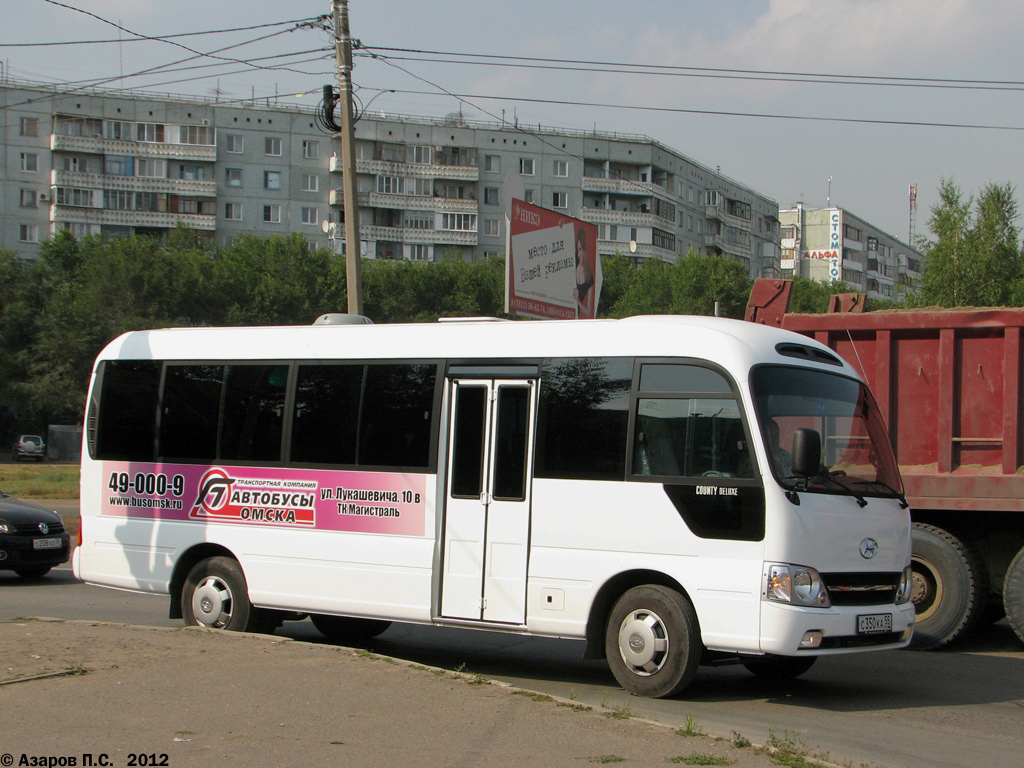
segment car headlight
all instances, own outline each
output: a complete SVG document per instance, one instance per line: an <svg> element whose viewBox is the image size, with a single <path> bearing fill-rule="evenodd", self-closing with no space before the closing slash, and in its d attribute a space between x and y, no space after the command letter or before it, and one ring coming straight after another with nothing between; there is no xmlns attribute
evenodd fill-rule
<svg viewBox="0 0 1024 768"><path fill-rule="evenodd" d="M912 566L907 566L902 572L900 581L895 596L895 605L903 605L910 601L912 590Z"/></svg>
<svg viewBox="0 0 1024 768"><path fill-rule="evenodd" d="M6 534L12 532L12 526L4 521L0 519L0 534Z"/></svg>
<svg viewBox="0 0 1024 768"><path fill-rule="evenodd" d="M767 564L764 598L769 601L787 603L804 606L825 608L832 606L820 574L815 569L803 566L788 564Z"/></svg>

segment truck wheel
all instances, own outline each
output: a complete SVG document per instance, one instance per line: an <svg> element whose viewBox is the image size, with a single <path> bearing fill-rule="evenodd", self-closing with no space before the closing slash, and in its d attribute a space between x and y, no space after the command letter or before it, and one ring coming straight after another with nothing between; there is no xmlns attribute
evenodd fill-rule
<svg viewBox="0 0 1024 768"><path fill-rule="evenodd" d="M391 621L318 614L311 614L310 618L316 629L333 642L340 644L364 642L381 634L391 625Z"/></svg>
<svg viewBox="0 0 1024 768"><path fill-rule="evenodd" d="M1003 601L1007 617L1012 628L1020 640L1024 643L1024 548L1022 548L1011 561L1006 574L1003 589Z"/></svg>
<svg viewBox="0 0 1024 768"><path fill-rule="evenodd" d="M181 601L182 615L186 624L236 631L253 632L263 632L268 630L270 614L255 607L248 600L247 585L240 564L230 557L217 556L200 561L192 568L185 580Z"/></svg>
<svg viewBox="0 0 1024 768"><path fill-rule="evenodd" d="M918 649L935 649L950 643L972 627L978 620L988 600L988 578L984 566L968 545L943 529L930 525L915 523L913 527L912 580L912 597L917 613L913 638L911 646Z"/></svg>
<svg viewBox="0 0 1024 768"><path fill-rule="evenodd" d="M606 657L613 675L624 689L638 696L661 698L679 693L691 682L698 669L702 648L696 612L688 598L676 591L660 585L645 585L628 590L616 603L609 617L605 638Z"/></svg>

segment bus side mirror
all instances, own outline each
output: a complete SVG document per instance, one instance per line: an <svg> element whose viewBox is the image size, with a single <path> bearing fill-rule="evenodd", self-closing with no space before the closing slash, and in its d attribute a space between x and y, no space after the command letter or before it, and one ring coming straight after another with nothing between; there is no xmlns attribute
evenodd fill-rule
<svg viewBox="0 0 1024 768"><path fill-rule="evenodd" d="M795 477L808 478L818 474L821 468L821 437L817 431L809 428L797 428L793 433L792 456L792 470Z"/></svg>

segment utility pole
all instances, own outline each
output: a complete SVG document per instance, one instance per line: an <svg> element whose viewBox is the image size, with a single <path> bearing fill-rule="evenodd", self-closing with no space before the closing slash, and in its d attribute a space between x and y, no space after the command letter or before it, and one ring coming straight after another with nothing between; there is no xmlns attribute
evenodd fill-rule
<svg viewBox="0 0 1024 768"><path fill-rule="evenodd" d="M349 314L362 314L361 245L359 237L359 214L357 198L356 169L354 139L354 122L352 102L352 59L347 0L332 0L334 25L336 41L336 58L339 80L339 98L341 110L342 179L343 205L345 224L346 275L348 310Z"/></svg>

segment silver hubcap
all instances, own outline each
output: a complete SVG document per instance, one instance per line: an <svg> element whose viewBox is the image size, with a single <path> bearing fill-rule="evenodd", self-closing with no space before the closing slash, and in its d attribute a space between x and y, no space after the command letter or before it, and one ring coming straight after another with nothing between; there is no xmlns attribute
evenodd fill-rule
<svg viewBox="0 0 1024 768"><path fill-rule="evenodd" d="M224 628L231 621L233 601L231 592L227 584L218 577L208 576L200 582L193 593L191 602L193 613L198 624L209 627L218 628Z"/></svg>
<svg viewBox="0 0 1024 768"><path fill-rule="evenodd" d="M623 620L618 631L618 645L620 654L625 664L635 673L642 676L648 676L657 673L663 666L667 658L669 649L669 639L663 621L654 612L642 609L631 612Z"/></svg>

